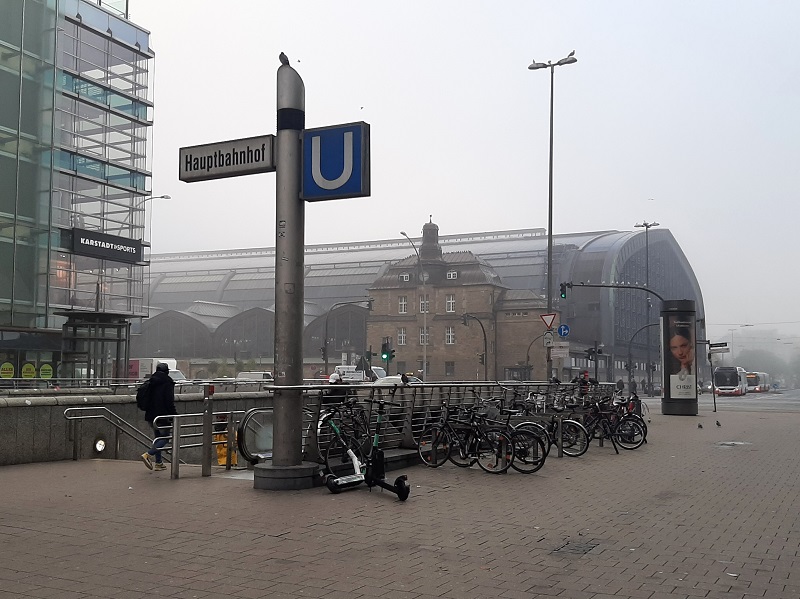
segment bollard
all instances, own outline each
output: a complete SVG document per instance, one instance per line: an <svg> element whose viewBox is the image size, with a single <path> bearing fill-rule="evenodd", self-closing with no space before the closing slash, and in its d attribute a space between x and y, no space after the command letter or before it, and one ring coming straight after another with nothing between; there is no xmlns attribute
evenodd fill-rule
<svg viewBox="0 0 800 599"><path fill-rule="evenodd" d="M180 424L179 420L176 416L172 421L171 442L171 468L170 479L179 479L180 448Z"/></svg>
<svg viewBox="0 0 800 599"><path fill-rule="evenodd" d="M557 442L558 450L557 457L562 459L563 455L563 415L559 414L557 418L558 422L558 429Z"/></svg>
<svg viewBox="0 0 800 599"><path fill-rule="evenodd" d="M202 431L202 476L206 477L211 475L213 440L213 402L214 386L206 384L204 388Z"/></svg>
<svg viewBox="0 0 800 599"><path fill-rule="evenodd" d="M235 431L233 419L233 415L229 413L227 421L226 450L226 461L225 468L227 471L231 470L232 465L233 443L235 436Z"/></svg>

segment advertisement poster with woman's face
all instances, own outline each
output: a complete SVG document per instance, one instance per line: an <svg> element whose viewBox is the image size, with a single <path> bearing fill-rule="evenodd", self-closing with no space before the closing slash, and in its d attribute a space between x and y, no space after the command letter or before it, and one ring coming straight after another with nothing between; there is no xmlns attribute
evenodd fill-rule
<svg viewBox="0 0 800 599"><path fill-rule="evenodd" d="M696 379L695 348L695 329L694 314L676 313L667 315L665 337L666 348L665 357L666 374L668 378L669 394L672 399L697 399Z"/></svg>

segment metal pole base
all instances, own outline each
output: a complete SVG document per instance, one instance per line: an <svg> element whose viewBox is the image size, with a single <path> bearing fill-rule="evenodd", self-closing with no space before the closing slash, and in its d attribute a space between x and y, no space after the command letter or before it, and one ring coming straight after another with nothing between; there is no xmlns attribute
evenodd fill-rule
<svg viewBox="0 0 800 599"><path fill-rule="evenodd" d="M664 415L685 415L694 416L698 415L698 401L689 399L683 400L675 400L671 401L662 399L661 404L661 413Z"/></svg>
<svg viewBox="0 0 800 599"><path fill-rule="evenodd" d="M323 480L319 473L320 465L315 462L303 462L299 465L289 466L275 466L271 462L254 465L254 488L262 490L291 490L308 489L322 485Z"/></svg>

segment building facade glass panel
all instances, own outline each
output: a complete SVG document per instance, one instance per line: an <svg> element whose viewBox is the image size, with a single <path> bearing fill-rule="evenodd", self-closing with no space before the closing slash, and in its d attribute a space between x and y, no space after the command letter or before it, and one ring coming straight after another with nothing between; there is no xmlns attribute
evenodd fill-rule
<svg viewBox="0 0 800 599"><path fill-rule="evenodd" d="M18 362L22 346L51 342L67 318L55 312L107 310L131 316L147 315L143 297L145 264L130 264L72 254L72 231L74 227L146 242L145 201L151 193L148 155L152 107L148 73L153 56L148 33L126 20L127 2L119 1L107 10L98 0L5 0L0 19L0 264L0 326L14 326L15 332L0 329L0 352ZM58 362L58 344L47 349L50 361Z"/></svg>

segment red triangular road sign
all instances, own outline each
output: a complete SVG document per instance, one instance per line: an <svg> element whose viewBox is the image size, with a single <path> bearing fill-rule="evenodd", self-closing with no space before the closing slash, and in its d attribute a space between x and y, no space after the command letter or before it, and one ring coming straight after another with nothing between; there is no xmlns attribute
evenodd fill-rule
<svg viewBox="0 0 800 599"><path fill-rule="evenodd" d="M540 317L548 329L552 328L552 325L557 315L558 314L541 314Z"/></svg>

